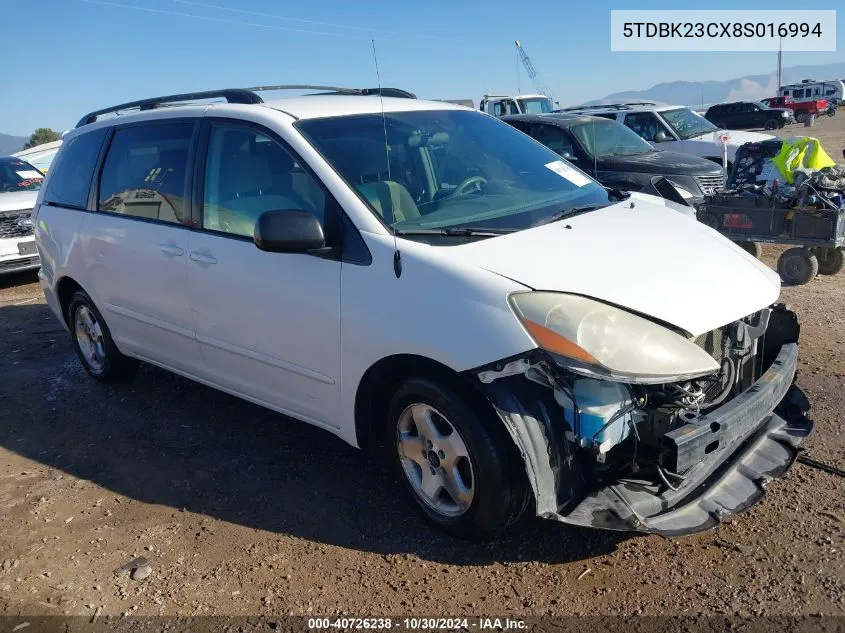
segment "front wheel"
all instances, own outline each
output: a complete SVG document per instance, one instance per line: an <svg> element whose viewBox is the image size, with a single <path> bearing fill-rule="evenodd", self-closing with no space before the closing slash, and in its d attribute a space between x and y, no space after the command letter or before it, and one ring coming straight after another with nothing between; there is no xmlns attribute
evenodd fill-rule
<svg viewBox="0 0 845 633"><path fill-rule="evenodd" d="M804 112L796 112L795 117L796 122L798 123L802 123L806 120L807 116L808 115Z"/></svg>
<svg viewBox="0 0 845 633"><path fill-rule="evenodd" d="M782 253L777 262L777 269L783 281L790 285L802 285L807 283L817 276L819 269L819 261L810 249L803 247L796 247L789 249Z"/></svg>
<svg viewBox="0 0 845 633"><path fill-rule="evenodd" d="M457 537L472 540L488 540L512 531L527 514L531 495L521 458L502 423L491 410L482 410L446 384L426 378L412 378L401 383L390 405L385 443L395 470L409 492L415 504L429 522Z"/></svg>
<svg viewBox="0 0 845 633"><path fill-rule="evenodd" d="M73 294L68 306L68 319L73 346L87 373L96 379L105 382L114 382L128 379L134 375L138 365L138 361L122 354L115 345L109 329L100 313L87 293L80 290Z"/></svg>
<svg viewBox="0 0 845 633"><path fill-rule="evenodd" d="M778 121L774 119L767 119L764 125L764 129L768 130L772 130L776 129L780 127L780 125Z"/></svg>

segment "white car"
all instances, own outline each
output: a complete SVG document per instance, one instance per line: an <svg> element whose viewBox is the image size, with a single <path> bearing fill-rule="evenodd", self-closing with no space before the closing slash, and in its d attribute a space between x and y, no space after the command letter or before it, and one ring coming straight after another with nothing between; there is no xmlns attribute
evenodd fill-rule
<svg viewBox="0 0 845 633"><path fill-rule="evenodd" d="M63 141L59 140L46 143L22 150L14 154L14 156L29 163L43 173L46 174L60 147Z"/></svg>
<svg viewBox="0 0 845 633"><path fill-rule="evenodd" d="M23 271L38 268L40 264L33 233L31 213L36 202L44 177L42 173L26 162L14 157L0 157L0 274Z"/></svg>
<svg viewBox="0 0 845 633"><path fill-rule="evenodd" d="M727 149L728 169L730 170L737 150L741 145L751 142L759 142L774 138L774 136L762 133L720 129L702 116L684 106L661 104L653 102L630 102L626 103L566 108L565 112L580 113L612 119L623 123L657 148L698 156L722 164L723 160L723 148L722 135L727 134Z"/></svg>
<svg viewBox="0 0 845 633"><path fill-rule="evenodd" d="M442 102L360 95L357 91L265 101L252 89L165 96L87 114L66 139L42 191L36 214L36 237L43 262L40 277L48 304L67 329L86 372L101 382L129 378L140 359L324 429L355 446L381 450L426 518L455 536L493 538L531 514L601 528L679 535L706 529L761 499L764 482L787 471L811 425L806 415L809 404L795 385L798 327L794 314L776 302L781 288L776 274L719 234L665 206L663 199L606 190L546 147L490 115ZM330 468L315 446L315 468ZM225 97L227 103L197 103L209 97Z"/></svg>

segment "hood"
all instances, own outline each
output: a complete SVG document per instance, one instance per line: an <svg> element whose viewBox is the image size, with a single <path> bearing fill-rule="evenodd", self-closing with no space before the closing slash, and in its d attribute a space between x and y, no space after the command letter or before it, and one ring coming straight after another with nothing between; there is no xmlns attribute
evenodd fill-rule
<svg viewBox="0 0 845 633"><path fill-rule="evenodd" d="M598 169L615 172L644 173L662 175L688 175L699 176L714 175L719 176L722 172L721 167L712 161L692 155L677 152L656 150L648 153L625 156L609 156L598 158L596 162Z"/></svg>
<svg viewBox="0 0 845 633"><path fill-rule="evenodd" d="M721 146L720 135L725 131L729 136L728 147L737 148L745 143L760 142L776 138L772 135L754 132L750 132L734 130L720 130L692 138L686 140L704 142Z"/></svg>
<svg viewBox="0 0 845 633"><path fill-rule="evenodd" d="M579 294L608 302L671 324L697 336L748 315L775 302L780 292L780 280L776 273L712 229L673 210L650 201L644 196L637 196L631 209L631 200L535 228L450 248L450 253L480 267L535 289Z"/></svg>
<svg viewBox="0 0 845 633"><path fill-rule="evenodd" d="M12 192L0 193L0 212L18 210L28 210L34 207L40 191L22 191L20 192Z"/></svg>

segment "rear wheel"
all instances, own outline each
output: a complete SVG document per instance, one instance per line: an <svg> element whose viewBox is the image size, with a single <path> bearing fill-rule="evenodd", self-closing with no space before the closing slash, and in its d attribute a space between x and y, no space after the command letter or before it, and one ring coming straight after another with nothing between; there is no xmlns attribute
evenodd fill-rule
<svg viewBox="0 0 845 633"><path fill-rule="evenodd" d="M501 421L495 419L492 411L480 411L451 387L441 382L425 378L412 378L401 383L390 404L385 444L396 472L408 490L415 504L429 522L457 537L475 540L486 540L513 530L527 514L531 494L521 460Z"/></svg>
<svg viewBox="0 0 845 633"><path fill-rule="evenodd" d="M762 256L762 248L761 244L756 242L750 241L741 241L736 243L738 246L750 254L754 257L758 259Z"/></svg>
<svg viewBox="0 0 845 633"><path fill-rule="evenodd" d="M807 283L813 279L819 272L819 264L818 260L811 250L805 247L797 247L786 250L779 258L777 264L777 269L783 281L790 285L802 285Z"/></svg>
<svg viewBox="0 0 845 633"><path fill-rule="evenodd" d="M124 355L117 349L105 321L89 296L82 290L73 293L68 306L68 320L73 346L86 371L94 378L103 382L115 382L131 378L137 369L138 361Z"/></svg>
<svg viewBox="0 0 845 633"><path fill-rule="evenodd" d="M830 275L834 275L842 271L845 266L845 251L840 248L834 248L823 247L812 249L818 261L818 268L819 274Z"/></svg>

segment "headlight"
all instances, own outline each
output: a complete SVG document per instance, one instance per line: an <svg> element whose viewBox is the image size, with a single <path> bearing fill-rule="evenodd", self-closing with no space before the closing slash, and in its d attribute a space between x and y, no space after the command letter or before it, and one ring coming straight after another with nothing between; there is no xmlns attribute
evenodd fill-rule
<svg viewBox="0 0 845 633"><path fill-rule="evenodd" d="M675 188L682 197L686 199L694 198L695 196L694 194L683 188L676 185L675 184Z"/></svg>
<svg viewBox="0 0 845 633"><path fill-rule="evenodd" d="M538 346L556 356L559 363L577 373L621 382L655 384L677 381L716 372L721 368L711 356L686 338L644 318L606 304L580 296L553 292L526 292L512 294L509 298L515 313Z"/></svg>
<svg viewBox="0 0 845 633"><path fill-rule="evenodd" d="M693 177L689 176L672 175L666 177L684 199L689 199L699 197L703 195L703 191L702 191Z"/></svg>

